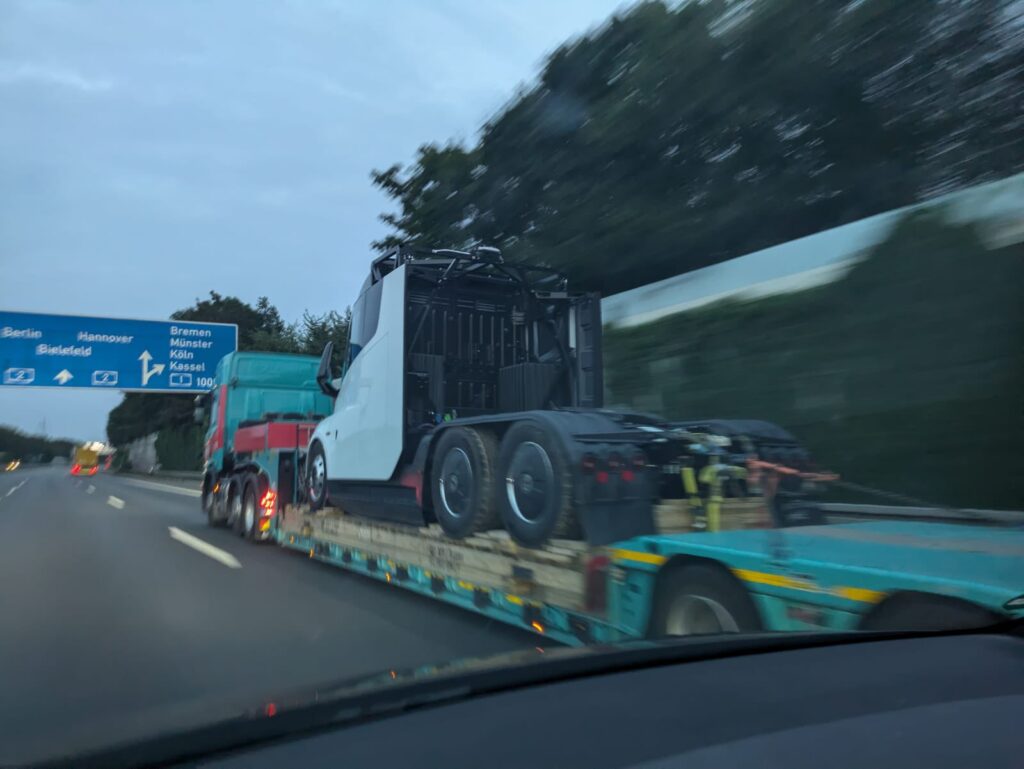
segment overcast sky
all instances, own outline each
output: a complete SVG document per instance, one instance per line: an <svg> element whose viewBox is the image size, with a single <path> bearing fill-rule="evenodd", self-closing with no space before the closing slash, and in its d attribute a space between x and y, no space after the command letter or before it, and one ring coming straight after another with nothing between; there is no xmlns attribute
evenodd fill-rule
<svg viewBox="0 0 1024 769"><path fill-rule="evenodd" d="M384 232L376 218L390 203L370 185L369 171L412 159L418 144L455 138L473 140L481 123L537 72L544 56L560 43L604 21L623 0L323 0L319 2L238 0L75 2L56 0L0 0L0 309L162 319L213 289L251 302L266 294L288 320L350 305L367 268L370 242ZM82 439L103 439L107 412L121 399L111 392L0 389L0 423L26 429Z"/></svg>

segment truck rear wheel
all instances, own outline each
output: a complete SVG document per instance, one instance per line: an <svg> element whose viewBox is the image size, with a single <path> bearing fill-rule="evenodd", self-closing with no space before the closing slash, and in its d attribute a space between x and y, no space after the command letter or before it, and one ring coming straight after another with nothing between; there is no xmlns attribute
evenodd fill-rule
<svg viewBox="0 0 1024 769"><path fill-rule="evenodd" d="M258 539L258 526L260 511L257 502L257 480L251 477L245 482L242 498L242 525L245 538L251 541Z"/></svg>
<svg viewBox="0 0 1024 769"><path fill-rule="evenodd" d="M317 441L311 447L307 461L307 470L306 477L307 497L311 510L317 510L322 509L328 505L328 485L325 453L321 444Z"/></svg>
<svg viewBox="0 0 1024 769"><path fill-rule="evenodd" d="M556 437L538 423L522 422L512 426L502 441L498 461L500 483L502 487L499 493L499 511L505 527L516 542L529 547L539 547L550 538L575 538L579 536L579 527L573 507L572 479L564 452Z"/></svg>
<svg viewBox="0 0 1024 769"><path fill-rule="evenodd" d="M433 458L431 469L431 484L434 513L444 532L450 537L458 539L464 538L476 532L496 528L498 521L495 505L495 465L496 441L490 433L470 428L456 427L445 431L439 440Z"/></svg>
<svg viewBox="0 0 1024 769"><path fill-rule="evenodd" d="M203 481L201 496L201 509L207 515L209 526L219 526L220 522L215 515L215 503L213 489L215 482L212 476L206 475Z"/></svg>
<svg viewBox="0 0 1024 769"><path fill-rule="evenodd" d="M869 631L947 631L979 628L997 623L1002 617L987 609L961 599L924 593L909 592L895 595L875 607L862 621L859 629Z"/></svg>
<svg viewBox="0 0 1024 769"><path fill-rule="evenodd" d="M650 627L649 635L655 638L665 637L742 632L754 632L761 629L761 623L752 599L746 591L731 575L720 568L701 563L674 569L665 574L658 586Z"/></svg>
<svg viewBox="0 0 1024 769"><path fill-rule="evenodd" d="M226 492L225 505L227 513L227 522L231 527L234 532L240 535L244 535L242 515L242 507L243 477L236 475L230 479Z"/></svg>

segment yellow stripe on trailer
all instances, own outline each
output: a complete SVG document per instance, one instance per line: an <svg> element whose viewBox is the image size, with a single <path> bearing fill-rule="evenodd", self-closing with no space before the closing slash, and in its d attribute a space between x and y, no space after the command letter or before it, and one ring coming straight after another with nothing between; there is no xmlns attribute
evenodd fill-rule
<svg viewBox="0 0 1024 769"><path fill-rule="evenodd" d="M834 588L833 592L839 596L853 601L869 603L879 603L882 599L886 597L886 593L870 589L853 587L843 587Z"/></svg>
<svg viewBox="0 0 1024 769"><path fill-rule="evenodd" d="M848 600L866 603L878 603L885 597L886 593L870 589L846 586L838 586L831 588L823 588L812 582L783 575L743 569L732 569L733 573L740 579L745 582L817 593L829 593Z"/></svg>
<svg viewBox="0 0 1024 769"><path fill-rule="evenodd" d="M794 579L785 575L761 572L743 569L732 569L733 573L742 581L772 586L812 592L820 592L816 585L805 580Z"/></svg>
<svg viewBox="0 0 1024 769"><path fill-rule="evenodd" d="M610 549L610 555L614 560L625 561L631 561L659 566L664 564L668 559L666 556L652 553L622 549Z"/></svg>

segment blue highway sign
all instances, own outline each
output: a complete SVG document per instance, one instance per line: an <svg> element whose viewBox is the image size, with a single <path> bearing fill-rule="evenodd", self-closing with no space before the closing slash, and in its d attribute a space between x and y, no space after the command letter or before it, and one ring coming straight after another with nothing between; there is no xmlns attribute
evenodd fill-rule
<svg viewBox="0 0 1024 769"><path fill-rule="evenodd" d="M204 392L212 387L216 366L221 357L237 349L237 326L233 324L119 319L0 311L0 387L79 387L150 392Z"/></svg>

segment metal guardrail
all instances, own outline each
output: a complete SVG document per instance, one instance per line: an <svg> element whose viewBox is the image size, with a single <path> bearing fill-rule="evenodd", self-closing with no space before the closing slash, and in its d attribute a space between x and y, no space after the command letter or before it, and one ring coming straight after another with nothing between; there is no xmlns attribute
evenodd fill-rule
<svg viewBox="0 0 1024 769"><path fill-rule="evenodd" d="M963 509L885 505L835 503L824 503L819 506L827 514L842 517L876 519L919 520L941 522L974 523L997 523L1009 525L1024 525L1024 511L977 509Z"/></svg>
<svg viewBox="0 0 1024 769"><path fill-rule="evenodd" d="M190 480L201 481L203 474L201 471L168 471L156 470L148 473L140 471L122 470L122 474L148 478L159 479L159 478L179 480Z"/></svg>
<svg viewBox="0 0 1024 769"><path fill-rule="evenodd" d="M153 475L156 477L161 477L174 479L191 480L201 480L203 476L202 471L156 471Z"/></svg>

